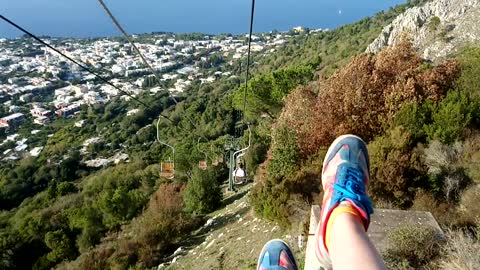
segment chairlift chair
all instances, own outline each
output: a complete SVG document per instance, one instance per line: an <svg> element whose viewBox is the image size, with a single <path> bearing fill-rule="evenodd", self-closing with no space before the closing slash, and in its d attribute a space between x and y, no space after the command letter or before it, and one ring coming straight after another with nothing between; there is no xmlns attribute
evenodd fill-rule
<svg viewBox="0 0 480 270"><path fill-rule="evenodd" d="M249 133L248 146L247 146L244 148L237 151L233 154L233 158L234 162L232 165L238 166L240 160L247 152L251 145L251 132L250 127L248 124L247 126ZM236 177L235 175L234 183L237 184L245 183L247 180L248 182L247 175L245 168L243 169L245 174L244 177Z"/></svg>
<svg viewBox="0 0 480 270"><path fill-rule="evenodd" d="M198 166L201 170L206 170L208 168L207 161L205 160L200 160Z"/></svg>
<svg viewBox="0 0 480 270"><path fill-rule="evenodd" d="M161 168L160 177L162 177L168 179L173 179L175 174L174 173L174 162L170 160L166 161L162 161L161 164Z"/></svg>
<svg viewBox="0 0 480 270"><path fill-rule="evenodd" d="M200 160L198 164L198 168L202 170L206 170L208 168L207 159L208 161L208 156L206 152L202 151L199 147L199 143L201 138L200 137L197 141L197 147L198 151L202 153L203 155L204 153L205 158L204 160Z"/></svg>
<svg viewBox="0 0 480 270"><path fill-rule="evenodd" d="M160 140L159 132L159 128L160 118L157 123L157 141L161 144L168 147L172 150L172 154L171 159L166 160L162 160L160 163L160 177L162 177L168 179L173 179L175 176L175 148L172 146Z"/></svg>

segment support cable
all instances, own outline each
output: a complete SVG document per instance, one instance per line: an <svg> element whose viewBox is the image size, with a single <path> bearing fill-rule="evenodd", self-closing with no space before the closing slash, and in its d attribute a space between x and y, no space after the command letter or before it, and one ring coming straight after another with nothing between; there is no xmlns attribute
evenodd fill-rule
<svg viewBox="0 0 480 270"><path fill-rule="evenodd" d="M115 25L120 31L135 50L139 56L146 67L149 68L152 73L155 77L158 84L161 86L161 82L159 77L158 75L150 64L146 59L139 49L135 44L129 35L124 29L121 25L107 6L103 0L98 0L101 5ZM178 102L172 94L168 91L169 94L175 104L178 104Z"/></svg>
<svg viewBox="0 0 480 270"><path fill-rule="evenodd" d="M148 62L142 53L134 43L127 32L124 29L117 19L115 17L103 0L98 0L98 1L101 5L114 24L124 36L127 40L134 48L136 52L140 57L143 63L148 67L155 77L159 86L161 86L161 82L158 76L158 75L152 67ZM189 117L185 117L188 121L196 130L200 130L196 124ZM178 102L172 94L167 90L168 94L177 106ZM200 135L202 138L206 139L206 138Z"/></svg>
<svg viewBox="0 0 480 270"><path fill-rule="evenodd" d="M252 0L251 11L250 21L249 36L248 42L247 61L246 73L245 84L244 94L243 115L243 121L245 124L246 106L247 92L249 76L250 61L251 49L251 45L253 28L254 20L255 0Z"/></svg>
<svg viewBox="0 0 480 270"><path fill-rule="evenodd" d="M62 56L86 71L93 75L97 78L121 92L148 108L151 108L147 104L130 94L126 91L121 89L113 84L103 77L85 65L70 57L61 52L35 35L21 27L15 23L4 16L0 14L0 18L19 30L37 41L43 45L49 48ZM172 120L166 118L170 121Z"/></svg>

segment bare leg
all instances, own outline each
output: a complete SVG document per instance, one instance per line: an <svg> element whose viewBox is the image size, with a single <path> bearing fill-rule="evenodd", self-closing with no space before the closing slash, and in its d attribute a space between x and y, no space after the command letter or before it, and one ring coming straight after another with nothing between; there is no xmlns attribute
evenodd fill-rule
<svg viewBox="0 0 480 270"><path fill-rule="evenodd" d="M332 225L330 237L330 246L329 251L332 262L333 269L337 270L348 269L367 270L385 269L383 261L378 252L369 239L358 217L346 213L338 215Z"/></svg>

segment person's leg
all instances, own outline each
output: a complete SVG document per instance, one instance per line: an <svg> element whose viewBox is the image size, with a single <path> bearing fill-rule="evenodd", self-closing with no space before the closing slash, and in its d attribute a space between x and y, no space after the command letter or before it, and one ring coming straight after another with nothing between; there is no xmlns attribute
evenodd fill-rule
<svg viewBox="0 0 480 270"><path fill-rule="evenodd" d="M385 268L382 260L376 249L370 241L363 226L356 216L347 213L337 216L333 224L330 234L330 247L329 251L333 266L333 269L383 269Z"/></svg>
<svg viewBox="0 0 480 270"><path fill-rule="evenodd" d="M263 248L260 254L257 265L257 270L297 270L298 268L293 254L289 246L283 241L278 239L274 239L266 243Z"/></svg>
<svg viewBox="0 0 480 270"><path fill-rule="evenodd" d="M385 269L381 258L375 248L371 243L366 233L370 222L370 214L374 212L372 204L366 193L366 188L369 178L369 160L366 145L359 137L352 135L345 135L336 139L330 147L324 161L322 173L322 184L324 191L324 195L321 213L321 219L316 234L316 254L322 266L327 269L332 269L332 265L335 270L350 269Z"/></svg>

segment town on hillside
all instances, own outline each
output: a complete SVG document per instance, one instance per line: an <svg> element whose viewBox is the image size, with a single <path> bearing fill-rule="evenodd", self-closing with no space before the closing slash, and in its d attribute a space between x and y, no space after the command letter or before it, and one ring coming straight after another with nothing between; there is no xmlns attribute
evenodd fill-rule
<svg viewBox="0 0 480 270"><path fill-rule="evenodd" d="M152 95L167 90L173 97L188 91L192 83L208 84L220 79L235 77L232 66L239 64L247 51L247 36L189 34L177 35L169 33L158 33L145 35L133 36L133 40L151 66L160 77L161 86L147 67L143 65L141 60L127 40L120 38L77 39L65 38L44 38L45 41L68 56L87 66L108 80L124 92L100 81L94 76L47 47L29 38L0 39L0 131L2 135L0 161L17 160L25 156L39 156L44 145L29 145L29 138L15 133L21 126L28 124L32 127L30 132L33 136L58 119L72 118L84 108L93 105L104 105L116 98L127 100L145 93ZM311 30L297 27L288 32L271 32L252 36L251 51L260 57L273 52L278 48L283 46L295 35L323 30ZM139 109L132 109L127 115L135 114ZM104 165L105 162L92 162L98 166ZM81 126L83 121L77 121L74 125Z"/></svg>

